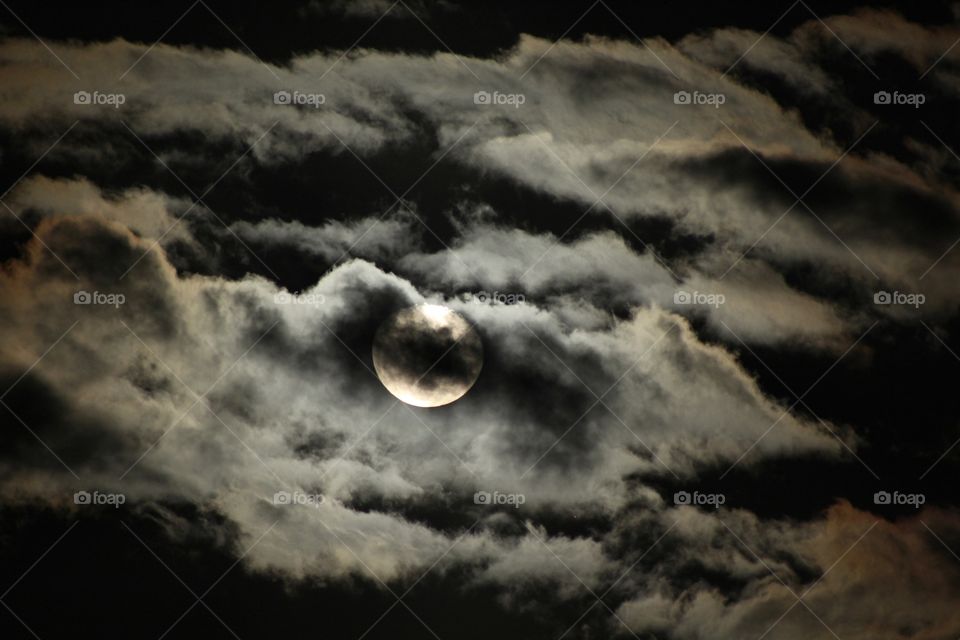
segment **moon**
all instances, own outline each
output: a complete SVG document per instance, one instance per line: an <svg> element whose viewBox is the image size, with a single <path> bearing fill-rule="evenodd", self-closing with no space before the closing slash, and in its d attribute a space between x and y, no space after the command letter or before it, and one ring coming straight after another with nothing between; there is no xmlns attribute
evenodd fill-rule
<svg viewBox="0 0 960 640"><path fill-rule="evenodd" d="M429 304L422 304L400 310L383 322L376 332L373 343L373 362L378 378L391 394L405 403L419 407L436 407L452 403L466 394L476 382L483 364L483 347L479 335L464 317L446 306Z"/></svg>

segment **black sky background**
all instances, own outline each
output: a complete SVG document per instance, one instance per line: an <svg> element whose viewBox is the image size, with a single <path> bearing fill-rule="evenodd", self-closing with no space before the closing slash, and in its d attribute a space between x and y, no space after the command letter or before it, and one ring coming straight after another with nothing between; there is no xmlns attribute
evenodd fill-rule
<svg viewBox="0 0 960 640"><path fill-rule="evenodd" d="M795 411L861 429L858 455L884 479L880 484L857 461L799 457L742 465L721 480L727 465L701 470L699 488L725 492L729 506L743 506L764 517L810 518L841 498L888 519L914 514L909 509L876 507L872 493L887 487L925 492L928 501L947 508L960 506L955 480L960 458L950 454L922 481L917 479L960 434L960 362L922 326L881 321L862 343L874 356L868 367L854 357L836 366ZM4 597L42 640L71 637L81 627L100 637L158 638L195 598L125 527L129 527L199 596L235 563L229 539L173 539L158 525L150 505L128 505L120 509L84 513L75 530ZM320 152L286 166L264 166L248 158L204 199L227 223L278 217L317 226L334 210L336 220L356 220L384 210L395 198L349 153ZM348 586L311 581L292 585L281 577L252 573L241 562L203 600L242 638L356 638L396 600L381 586L359 577ZM556 638L595 600L585 591L576 606L552 609L547 594L527 593L529 608L505 613L495 589L465 588L462 575L426 577L404 600L443 638ZM583 206L538 192L500 176L482 175L452 160L439 164L406 198L445 244L457 233L449 212L465 199L489 203L515 226L560 234L582 214ZM474 56L495 56L515 45L521 33L558 39L592 3L492 2L411 4L454 52ZM271 2L209 2L209 6L265 61L282 64L299 53L348 48L376 18L345 16L325 7L274 6ZM154 42L191 3L45 3L10 1L8 6L45 40ZM790 3L688 2L611 2L607 3L637 35L675 38L731 24L763 33ZM73 144L116 146L123 162L84 167L85 176L108 191L139 184L193 201L191 195L119 124L82 123L70 134ZM790 404L802 393L834 362L834 356L797 349L752 347L757 357L701 322L695 324L702 339L733 349L766 394ZM39 505L0 509L0 589L13 584L74 521ZM276 279L213 221L192 215L189 228L217 253L173 252L180 273L218 273L238 279L249 272ZM156 152L176 150L192 161L170 166L199 194L245 149L240 145L193 135L144 138ZM362 159L398 194L432 165L440 146L431 125L424 121L416 144L387 148ZM388 16L363 39L363 48L427 54L447 51L416 19ZM245 50L200 3L162 39L166 44ZM304 290L334 266L314 256L257 245L255 249L289 290ZM822 17L863 7L890 8L923 25L949 24L955 20L948 2L857 2L809 0L808 5ZM679 235L667 216L630 223L633 231L670 264L677 264L712 238ZM743 149L704 179L764 186L771 198L789 205L793 198ZM878 86L909 86L910 70L879 65L880 83L857 67L856 59L841 57L850 98L866 107ZM896 145L904 133L924 135L913 113L884 111L881 126L863 141L860 149L910 154ZM435 504L395 504L357 501L354 509L394 511L443 531L471 525ZM23 132L3 129L0 133L0 188L13 183L36 159L32 150L17 144ZM575 41L588 33L632 40L634 34L598 4L564 36ZM171 630L167 638L227 638L233 636L200 604ZM430 632L398 604L367 638L431 638ZM862 132L842 129L830 110L807 102L801 112L810 129L833 132L844 147ZM33 415L52 401L28 381L6 401L21 415ZM948 140L957 141L956 103L925 111L923 117ZM773 165L774 170L800 193L827 167ZM18 256L30 233L5 220L0 234L0 260ZM579 534L611 530L613 523L602 519L573 522L542 516L550 530ZM601 228L614 228L639 254L646 251L629 232L602 218L587 218L566 241L571 242ZM44 456L39 444L21 434L3 437L4 456ZM75 159L54 153L32 169L47 176L73 176ZM800 289L820 293L835 285L798 269L787 278ZM848 196L843 185L826 180L810 195L810 205ZM33 638L7 610L0 609L0 637ZM771 32L785 35L811 16L798 4ZM345 333L345 343L356 353L366 353L373 326ZM583 637L605 637L600 606L583 620ZM195 524L219 517L179 503L165 506ZM0 34L25 37L30 35L6 10L0 11ZM687 487L682 482L638 477L666 496ZM482 395L500 356L493 346L476 392ZM669 556L669 542L638 565L637 572ZM428 250L440 251L444 246L413 221ZM342 362L349 378L368 375L347 355ZM541 394L545 380L530 379L519 393ZM947 336L960 336L960 312L944 326ZM0 387L7 388L21 372L2 371ZM838 291L833 300L854 306L853 293ZM791 90L774 86L770 90L779 100ZM557 400L589 405L589 396ZM960 182L960 164L953 165L952 183ZM609 311L622 316L628 311L611 302ZM766 79L741 76L748 85ZM398 595L409 585L390 585ZM960 341L945 339L959 353ZM930 203L905 203L928 210Z"/></svg>

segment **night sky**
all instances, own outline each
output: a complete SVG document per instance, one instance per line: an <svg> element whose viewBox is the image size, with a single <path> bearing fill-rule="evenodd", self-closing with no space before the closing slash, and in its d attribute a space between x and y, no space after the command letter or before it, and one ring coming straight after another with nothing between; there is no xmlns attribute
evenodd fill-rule
<svg viewBox="0 0 960 640"><path fill-rule="evenodd" d="M772 640L956 640L960 635L960 303L960 3L930 2L615 2L335 0L277 7L265 2L73 3L65 6L2 0L0 18L0 638L321 638ZM377 377L375 337L396 379L462 390L462 398L435 408L403 403ZM459 314L473 330L399 328L385 323L407 309L443 308Z"/></svg>

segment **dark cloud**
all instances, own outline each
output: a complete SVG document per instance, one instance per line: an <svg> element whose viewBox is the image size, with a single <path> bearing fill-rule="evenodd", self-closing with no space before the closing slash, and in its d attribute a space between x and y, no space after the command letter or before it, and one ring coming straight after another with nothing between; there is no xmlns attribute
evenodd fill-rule
<svg viewBox="0 0 960 640"><path fill-rule="evenodd" d="M169 573L124 527L129 525L189 585L204 589L233 567L206 601L241 638L277 629L254 611L274 610L286 628L360 637L395 600L384 587L411 593L368 634L409 637L435 630L440 637L612 637L651 633L668 640L760 636L804 638L834 630L843 638L954 638L958 632L957 502L949 481L956 472L957 263L956 63L950 54L921 76L960 37L949 5L796 5L764 36L784 8L741 10L698 3L682 11L609 2L585 7L318 2L263 18L252 5L198 4L137 64L157 35L145 25L172 24L179 9L117 7L41 16L30 6L12 6L81 78L75 82L49 50L15 27L0 44L5 79L0 117L0 176L9 186L0 234L0 279L3 506L8 605L43 637L61 632L61 622L159 636L193 600ZM423 303L449 306L468 320L482 343L484 365L471 391L455 403L429 411L394 402L374 373L374 344L399 345L394 369L422 371L444 354L453 336L387 330L393 313ZM478 347L447 353L426 383L443 386L475 377ZM199 604L176 628L183 635L227 631ZM122 110L73 103L75 90L124 91ZM87 592L112 594L120 614L106 623L92 622ZM73 504L77 490L124 493L119 510ZM874 103L879 89L925 94L921 109ZM279 90L324 93L321 108L274 103ZM722 92L722 107L677 104L676 91ZM922 307L875 304L880 290L925 294ZM924 495L924 507L875 504L878 490ZM475 103L479 90L524 94L522 107ZM81 523L23 581L17 578L75 519ZM724 497L722 508L674 503L682 493ZM58 572L95 581L76 598ZM55 597L65 614L53 619L39 608ZM74 302L80 292L102 296L89 305ZM372 25L360 48L344 51Z"/></svg>

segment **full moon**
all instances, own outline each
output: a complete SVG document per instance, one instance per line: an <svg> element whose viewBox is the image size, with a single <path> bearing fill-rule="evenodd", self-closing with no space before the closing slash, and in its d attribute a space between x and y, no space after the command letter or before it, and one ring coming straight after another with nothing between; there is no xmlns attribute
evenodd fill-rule
<svg viewBox="0 0 960 640"><path fill-rule="evenodd" d="M451 403L465 395L477 380L483 363L483 348L479 335L463 316L445 306L428 304L422 304L401 310L384 321L377 331L373 342L373 362L378 377L389 392L404 403L419 407L437 407Z"/></svg>

